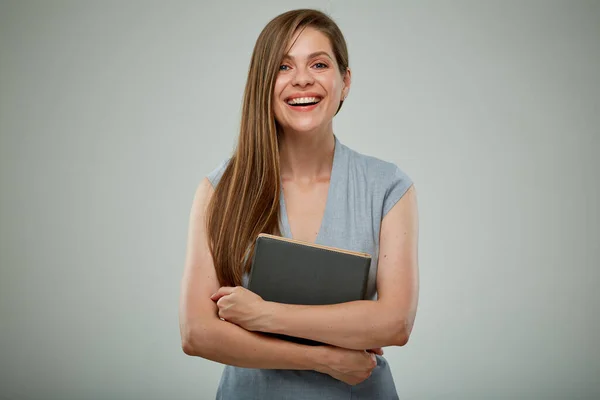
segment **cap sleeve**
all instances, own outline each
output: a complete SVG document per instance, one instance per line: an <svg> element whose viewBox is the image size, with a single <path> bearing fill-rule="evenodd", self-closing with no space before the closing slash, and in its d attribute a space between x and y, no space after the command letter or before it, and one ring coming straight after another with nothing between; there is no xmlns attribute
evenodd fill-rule
<svg viewBox="0 0 600 400"><path fill-rule="evenodd" d="M390 175L390 178L387 184L387 188L384 196L382 218L386 215L403 196L413 183L410 177L398 167L394 165L394 169Z"/></svg>
<svg viewBox="0 0 600 400"><path fill-rule="evenodd" d="M228 164L230 159L226 159L217 167L208 174L207 177L211 183L214 189L216 187L220 180Z"/></svg>

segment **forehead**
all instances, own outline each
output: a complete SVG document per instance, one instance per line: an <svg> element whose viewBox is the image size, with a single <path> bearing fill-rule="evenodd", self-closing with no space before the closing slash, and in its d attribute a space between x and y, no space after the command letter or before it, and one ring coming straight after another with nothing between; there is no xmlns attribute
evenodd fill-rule
<svg viewBox="0 0 600 400"><path fill-rule="evenodd" d="M314 53L324 51L333 59L333 53L331 43L328 37L320 31L312 27L307 27L296 32L288 45L288 49L286 53L286 56L294 58L302 58Z"/></svg>

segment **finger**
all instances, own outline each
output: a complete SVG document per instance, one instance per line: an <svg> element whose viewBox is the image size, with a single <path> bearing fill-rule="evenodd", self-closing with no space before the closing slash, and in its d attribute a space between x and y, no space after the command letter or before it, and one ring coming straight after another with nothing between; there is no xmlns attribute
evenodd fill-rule
<svg viewBox="0 0 600 400"><path fill-rule="evenodd" d="M368 352L373 353L379 355L383 355L384 353L383 349L381 348L375 348L373 349L369 349Z"/></svg>
<svg viewBox="0 0 600 400"><path fill-rule="evenodd" d="M216 305L221 309L226 306L225 302L229 299L228 295L224 295L226 296L221 297L216 301Z"/></svg>
<svg viewBox="0 0 600 400"><path fill-rule="evenodd" d="M211 300L216 301L222 297L226 295L228 295L232 293L235 288L231 287L221 287L218 291L211 295Z"/></svg>

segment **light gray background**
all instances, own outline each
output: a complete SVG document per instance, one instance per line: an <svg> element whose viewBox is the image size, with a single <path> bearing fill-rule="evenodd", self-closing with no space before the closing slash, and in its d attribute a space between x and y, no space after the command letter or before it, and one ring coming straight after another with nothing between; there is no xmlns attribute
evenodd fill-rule
<svg viewBox="0 0 600 400"><path fill-rule="evenodd" d="M4 1L0 2L0 399L213 399L222 365L184 355L180 347L177 310L189 211L194 191L201 179L231 152L237 133L242 94L253 45L262 27L274 16L291 8L316 7L331 13L346 35L354 77L350 96L333 127L338 137L351 148L395 162L417 182L421 218L420 253L421 296L414 334L406 347L385 349L402 399L579 399L600 397L599 288L600 12L600 1L235 1Z"/></svg>

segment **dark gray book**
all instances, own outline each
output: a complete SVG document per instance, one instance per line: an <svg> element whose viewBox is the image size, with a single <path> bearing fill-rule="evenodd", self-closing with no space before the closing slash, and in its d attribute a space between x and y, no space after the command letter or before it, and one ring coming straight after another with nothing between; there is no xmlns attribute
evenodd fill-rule
<svg viewBox="0 0 600 400"><path fill-rule="evenodd" d="M369 254L314 244L261 233L256 240L255 249L248 285L248 289L261 296L264 300L280 303L302 305L327 305L365 299L368 277L371 261ZM300 338L295 338L283 335L273 335L280 338L304 344L318 345L322 343Z"/></svg>

